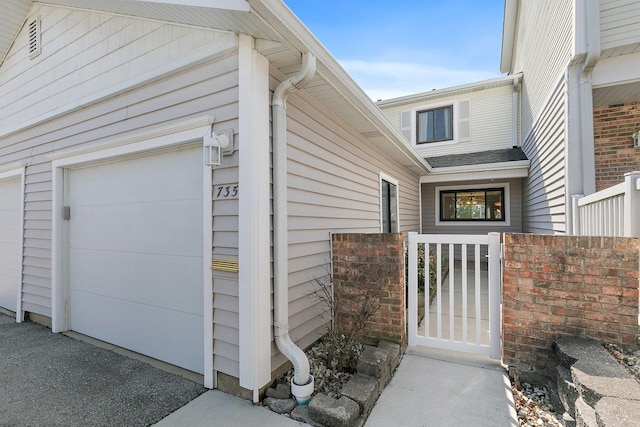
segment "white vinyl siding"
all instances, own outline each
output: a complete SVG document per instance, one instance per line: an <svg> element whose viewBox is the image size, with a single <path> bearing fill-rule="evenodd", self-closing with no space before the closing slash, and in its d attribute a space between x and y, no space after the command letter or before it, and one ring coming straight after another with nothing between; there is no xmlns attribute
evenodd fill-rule
<svg viewBox="0 0 640 427"><path fill-rule="evenodd" d="M443 106L449 103L454 106L455 124L454 135L458 143L454 144L450 142L419 144L414 147L424 157L433 157L451 154L460 154L490 150L511 148L513 144L513 118L512 97L513 87L510 83L502 86L460 94L442 97L428 98L414 103L384 108L382 110L392 123L411 141L410 135L416 133L413 128L415 121L407 123L416 108L420 110L430 108L429 105Z"/></svg>
<svg viewBox="0 0 640 427"><path fill-rule="evenodd" d="M239 378L240 374L239 359L239 272L228 272L213 269L212 273L213 279L213 328L214 370ZM238 220L238 198L234 199L219 199L213 201L213 241L212 256L214 260L223 260L238 261L238 249L239 245L238 234L239 227ZM213 168L212 184L214 189L218 185L238 184L238 150L233 155L223 157L223 166ZM237 128L237 124L229 127ZM242 149L240 143L237 148Z"/></svg>
<svg viewBox="0 0 640 427"><path fill-rule="evenodd" d="M522 187L520 179L512 179L510 180L500 180L500 182L470 181L455 183L445 183L446 189L459 189L461 190L483 186L482 188L500 188L502 183L508 184L509 192L508 198L509 218L509 225L496 221L487 222L479 225L473 224L461 224L442 222L438 223L439 212L436 211L437 202L436 198L437 196L436 187L442 187L443 183L425 183L421 185L422 199L422 233L433 234L485 234L489 232L522 232Z"/></svg>
<svg viewBox="0 0 640 427"><path fill-rule="evenodd" d="M605 56L611 56L614 54L626 54L640 51L640 2L633 0L600 0L600 12L601 46L603 51L608 51Z"/></svg>
<svg viewBox="0 0 640 427"><path fill-rule="evenodd" d="M11 88L0 92L0 121L16 125L74 104L74 101L108 90L130 80L156 71L167 64L192 55L194 51L205 49L212 50L234 46L235 36L229 33L168 24L156 21L149 21L103 13L88 12L60 7L37 4L30 11L28 22L36 15L40 15L42 54L30 61L24 61L29 55L28 45L29 41L28 26L23 27L2 66L4 71L0 76L0 87Z"/></svg>
<svg viewBox="0 0 640 427"><path fill-rule="evenodd" d="M214 116L216 125L223 129L238 129L238 55L216 42L219 33L212 37L209 31L175 27L177 34L187 30L193 38L192 44L208 50L214 59L202 60L190 66L182 64L174 73L167 70L165 75L127 87L116 85L115 94L84 104L71 96L86 96L86 92L70 90L65 94L63 103L57 88L42 84L52 82L48 76L42 77L28 65L47 60L52 64L62 63L69 56L74 58L73 65L81 70L83 66L83 42L68 39L75 33L70 31L60 35L64 50L50 48L53 41L43 33L43 52L37 59L31 61L24 55L19 61L17 50L24 51L16 44L10 52L12 68L3 70L2 77L2 87L19 87L17 71L22 70L43 93L58 93L53 99L64 104L75 103L80 107L42 122L35 121L30 109L23 111L34 124L8 134L0 135L0 165L24 161L26 169L23 287L23 310L51 317L52 183L51 156L64 150L89 149L106 142L207 116ZM232 362L219 360L216 369L237 376L237 311L237 287L231 277L229 283L218 279L214 288L215 320L228 327L215 329L216 349ZM237 253L237 208L219 203L213 207L220 220L214 222L214 249L224 248L229 254ZM159 23L107 15L110 28L124 40L132 34L144 34ZM99 22L103 15L76 10L39 7L44 32L50 15L79 22ZM174 55L184 55L191 45L171 53L160 37L146 40L146 45L157 43L158 55L163 64L169 64ZM3 109L0 129L15 128L14 117ZM230 170L214 176L214 181L233 179L234 172ZM28 91L24 103L36 103L35 92ZM173 34L173 27L162 25L161 33ZM104 54L109 52L107 44L101 47ZM131 43L122 46L123 55ZM38 113L49 109L37 107ZM232 178L224 177L225 173L230 173ZM16 96L13 91L5 96Z"/></svg>
<svg viewBox="0 0 640 427"><path fill-rule="evenodd" d="M325 277L330 260L330 233L352 232L379 233L381 229L380 204L380 172L393 177L398 183L400 232L419 231L418 176L409 172L361 137L356 137L352 128L335 115L328 112L303 92L297 92L290 97L287 109L289 224L289 322L291 338L304 349L327 331L318 315L320 308L309 295L313 288L313 277ZM279 368L286 360L272 344L272 369ZM278 83L272 80L272 89Z"/></svg>
<svg viewBox="0 0 640 427"><path fill-rule="evenodd" d="M564 77L558 83L532 129L524 139L522 148L531 162L528 178L523 179L523 231L542 234L562 234L566 232L565 215L566 211L565 200L565 159L564 155L566 143L565 137L566 119L566 83Z"/></svg>
<svg viewBox="0 0 640 427"><path fill-rule="evenodd" d="M512 72L525 72L523 81L522 94L522 114L521 118L522 136L527 135L545 107L545 103L569 64L572 54L573 38L573 0L525 0L520 2L519 16L527 19L520 19L516 30L515 41L516 54L513 60Z"/></svg>

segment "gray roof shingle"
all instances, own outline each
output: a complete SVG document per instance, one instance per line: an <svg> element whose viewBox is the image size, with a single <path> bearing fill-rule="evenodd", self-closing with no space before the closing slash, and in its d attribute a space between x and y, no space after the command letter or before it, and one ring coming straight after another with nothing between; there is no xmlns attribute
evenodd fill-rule
<svg viewBox="0 0 640 427"><path fill-rule="evenodd" d="M424 159L434 168L452 167L461 166L500 163L504 163L516 161L522 161L529 160L520 147L513 147L513 148L461 154L448 155L433 157L428 157Z"/></svg>

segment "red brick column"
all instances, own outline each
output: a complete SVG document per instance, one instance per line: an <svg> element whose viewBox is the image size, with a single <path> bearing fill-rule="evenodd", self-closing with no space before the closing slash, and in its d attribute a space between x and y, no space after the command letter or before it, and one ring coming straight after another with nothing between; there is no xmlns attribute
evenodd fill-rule
<svg viewBox="0 0 640 427"><path fill-rule="evenodd" d="M505 234L504 243L503 286L503 361L513 370L521 372L530 371L544 373L551 343L563 335L572 335L592 338L602 342L614 343L629 348L637 346L638 322L639 250L640 239L634 238L536 235L530 234Z"/></svg>
<svg viewBox="0 0 640 427"><path fill-rule="evenodd" d="M633 147L632 134L640 129L640 102L631 102L617 106L607 106L594 108L594 147L596 174L596 190L599 191L624 181L624 173L640 170L640 148Z"/></svg>
<svg viewBox="0 0 640 427"><path fill-rule="evenodd" d="M335 308L345 313L351 313L362 298L375 298L379 306L378 312L367 321L364 335L371 340L378 340L382 339L404 344L407 338L405 319L405 276L403 236L399 234L334 234L332 238L334 294L337 300L348 302L342 306ZM338 316L344 318L349 316Z"/></svg>

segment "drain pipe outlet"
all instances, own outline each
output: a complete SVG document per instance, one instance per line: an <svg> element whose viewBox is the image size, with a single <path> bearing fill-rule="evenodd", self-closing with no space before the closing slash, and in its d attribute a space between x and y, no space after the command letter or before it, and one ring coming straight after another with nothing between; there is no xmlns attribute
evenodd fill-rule
<svg viewBox="0 0 640 427"><path fill-rule="evenodd" d="M299 404L307 404L314 389L314 380L310 373L309 362L304 352L294 344L289 335L288 302L288 231L287 160L286 115L286 101L288 96L295 91L304 87L314 77L316 66L316 57L309 52L304 52L302 59L302 65L298 73L280 84L274 92L272 103L273 141L273 204L274 226L274 336L277 347L292 363L294 368L294 376L291 381L291 391Z"/></svg>

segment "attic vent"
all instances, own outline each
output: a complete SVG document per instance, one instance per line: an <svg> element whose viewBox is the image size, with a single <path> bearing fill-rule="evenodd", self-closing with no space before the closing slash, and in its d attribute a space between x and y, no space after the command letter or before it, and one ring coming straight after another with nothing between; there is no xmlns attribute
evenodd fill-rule
<svg viewBox="0 0 640 427"><path fill-rule="evenodd" d="M458 103L458 141L464 142L465 141L469 141L471 138L471 125L470 121L471 117L470 112L470 100L463 100Z"/></svg>
<svg viewBox="0 0 640 427"><path fill-rule="evenodd" d="M33 58L37 56L41 53L41 45L40 22L40 18L37 16L32 19L28 24L28 41L29 57Z"/></svg>

